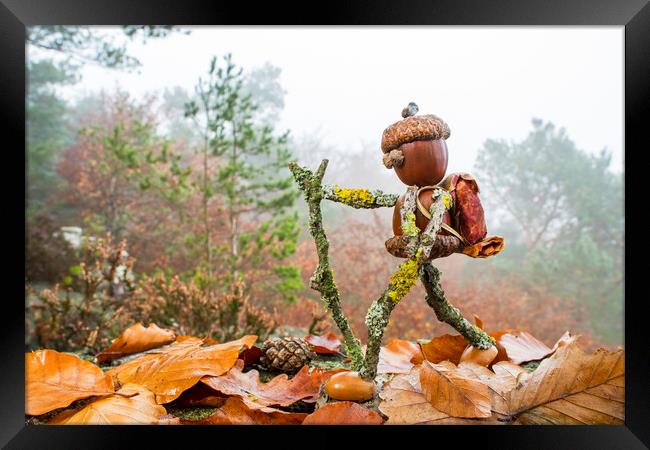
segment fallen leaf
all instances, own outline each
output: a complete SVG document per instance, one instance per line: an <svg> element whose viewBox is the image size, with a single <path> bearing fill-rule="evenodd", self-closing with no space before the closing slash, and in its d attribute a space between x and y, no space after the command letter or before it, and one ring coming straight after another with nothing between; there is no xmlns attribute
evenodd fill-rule
<svg viewBox="0 0 650 450"><path fill-rule="evenodd" d="M419 377L420 367L416 366L407 374L397 375L385 385L379 395L382 400L379 406L379 410L388 417L386 424L429 424L449 417L449 415L434 408L421 392Z"/></svg>
<svg viewBox="0 0 650 450"><path fill-rule="evenodd" d="M219 376L229 371L236 363L240 351L243 347L250 348L255 342L258 337L249 335L235 341L220 344L204 346L204 340L197 338L189 338L156 352L145 354L112 369L106 372L122 384L129 383L141 384L155 393L157 402L161 404L170 402L177 398L183 392L195 384L204 376Z"/></svg>
<svg viewBox="0 0 650 450"><path fill-rule="evenodd" d="M524 331L520 331L516 333L506 333L499 337L499 342L506 352L507 356L512 363L517 364L521 364L525 362L536 360L540 360L552 353L552 349L550 348L530 334Z"/></svg>
<svg viewBox="0 0 650 450"><path fill-rule="evenodd" d="M482 330L484 329L483 326L484 326L483 322L478 315L474 314L474 321L476 326Z"/></svg>
<svg viewBox="0 0 650 450"><path fill-rule="evenodd" d="M518 423L573 424L622 424L624 420L624 353L622 349L612 352L599 348L594 354L588 355L577 346L577 336L565 341L552 356L542 361L536 370L525 380L517 385L508 395L508 403L511 415L518 416Z"/></svg>
<svg viewBox="0 0 650 450"><path fill-rule="evenodd" d="M469 377L450 362L446 361L436 364L424 361L420 371L420 382L423 394L435 408L452 416L464 418L482 418L491 416L491 404L487 384L479 379Z"/></svg>
<svg viewBox="0 0 650 450"><path fill-rule="evenodd" d="M446 334L434 338L430 341L426 343L420 343L420 347L425 360L435 364L446 360L458 365L461 356L468 344L464 337L461 335L452 335Z"/></svg>
<svg viewBox="0 0 650 450"><path fill-rule="evenodd" d="M458 373L469 378L474 378L486 383L489 391L491 407L492 411L504 417L509 417L508 394L516 385L528 376L528 372L520 366L508 362L504 361L492 366L492 371L483 366L469 362L463 362L457 368Z"/></svg>
<svg viewBox="0 0 650 450"><path fill-rule="evenodd" d="M377 373L382 374L408 373L414 365L413 361L417 361L421 363L423 357L419 348L416 344L409 341L393 339L385 346L380 348L379 359Z"/></svg>
<svg viewBox="0 0 650 450"><path fill-rule="evenodd" d="M409 356L409 361L416 365L421 364L424 359L422 352L419 345L413 342L405 340L397 339L391 339L385 347L387 349L397 353L401 353Z"/></svg>
<svg viewBox="0 0 650 450"><path fill-rule="evenodd" d="M228 397L215 391L203 383L198 383L185 391L175 400L175 404L185 407L209 406L212 407L221 407L226 401Z"/></svg>
<svg viewBox="0 0 650 450"><path fill-rule="evenodd" d="M401 374L396 376L385 385L379 395L382 400L379 406L379 410L388 417L385 425L418 425L438 425L461 424L465 425L480 424L503 424L495 417L480 419L471 419L452 417L445 413L434 408L422 393L419 378L420 366L415 366L409 374Z"/></svg>
<svg viewBox="0 0 650 450"><path fill-rule="evenodd" d="M253 346L249 348L242 351L239 355L239 359L243 360L246 365L250 365L255 364L259 361L263 353L259 347Z"/></svg>
<svg viewBox="0 0 650 450"><path fill-rule="evenodd" d="M305 339L312 347L314 352L318 354L338 354L342 343L338 337L332 332L320 336L310 335L306 336Z"/></svg>
<svg viewBox="0 0 650 450"><path fill-rule="evenodd" d="M314 402L318 399L321 384L325 381L323 371L315 369L310 373L308 366L304 366L294 377L289 380L286 374L278 375L266 383L262 383L259 378L259 372L253 369L245 373L241 371L244 365L240 359L226 375L205 377L201 379L202 383L225 395L247 398L260 405L265 406L277 405L286 406L301 400L305 402Z"/></svg>
<svg viewBox="0 0 650 450"><path fill-rule="evenodd" d="M140 322L126 329L122 335L112 341L111 345L96 356L98 363L108 362L126 355L141 352L167 344L172 343L175 339L175 335L172 331L159 328L156 324L150 324L146 329Z"/></svg>
<svg viewBox="0 0 650 450"><path fill-rule="evenodd" d="M268 407L256 408L250 408L248 404L240 398L236 397L230 397L221 408L214 412L211 416L199 421L186 420L180 419L181 424L198 425L297 425L302 423L307 416L307 413L291 413Z"/></svg>
<svg viewBox="0 0 650 450"><path fill-rule="evenodd" d="M159 424L167 414L165 408L157 404L153 393L142 386L134 384L126 384L115 394L94 401L79 410L65 411L53 418L48 424L59 425L114 425L137 424Z"/></svg>
<svg viewBox="0 0 650 450"><path fill-rule="evenodd" d="M114 393L113 380L98 367L73 355L62 353L52 350L39 350L25 354L26 380L26 415L41 415L58 408L66 407L77 400L94 396L106 396Z"/></svg>
<svg viewBox="0 0 650 450"><path fill-rule="evenodd" d="M505 349L500 342L500 338L504 335L510 333L516 333L519 331L511 328L506 330L501 330L494 332L488 334L495 339L495 345L498 351L497 355L489 367L492 367L493 365L503 361L509 361L509 359Z"/></svg>
<svg viewBox="0 0 650 450"><path fill-rule="evenodd" d="M307 416L302 423L304 425L381 425L385 420L376 412L368 409L354 402L342 401L343 402L328 403Z"/></svg>

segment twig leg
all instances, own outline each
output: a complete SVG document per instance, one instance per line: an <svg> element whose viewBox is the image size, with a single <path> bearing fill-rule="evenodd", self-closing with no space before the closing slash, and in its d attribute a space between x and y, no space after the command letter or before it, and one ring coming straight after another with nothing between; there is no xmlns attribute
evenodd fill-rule
<svg viewBox="0 0 650 450"><path fill-rule="evenodd" d="M319 263L311 279L311 288L320 292L322 301L343 335L345 350L352 360L352 366L354 370L360 370L363 360L363 356L360 343L354 334L345 315L341 306L340 297L329 263L329 244L323 226L321 207L321 202L323 198L322 180L329 160L323 160L315 173L300 167L293 163L289 165L294 178L302 191L309 208L309 227L316 246Z"/></svg>
<svg viewBox="0 0 650 450"><path fill-rule="evenodd" d="M374 380L377 373L377 369L382 338L391 313L394 308L399 302L410 290L417 281L418 273L418 262L414 259L410 259L400 264L391 277L389 285L379 298L373 302L369 309L365 319L368 331L367 347L363 366L360 372L361 377L367 380Z"/></svg>
<svg viewBox="0 0 650 450"><path fill-rule="evenodd" d="M361 377L366 380L372 380L376 377L382 338L389 319L390 315L396 304L388 296L388 289L377 299L373 302L368 311L365 321L368 331L367 347L363 366L360 372Z"/></svg>
<svg viewBox="0 0 650 450"><path fill-rule="evenodd" d="M440 284L440 271L429 262L422 263L419 270L421 279L426 291L426 302L434 311L439 320L448 324L454 328L467 340L470 345L480 349L489 349L494 343L494 339L482 330L474 325L464 318L457 308L448 301Z"/></svg>

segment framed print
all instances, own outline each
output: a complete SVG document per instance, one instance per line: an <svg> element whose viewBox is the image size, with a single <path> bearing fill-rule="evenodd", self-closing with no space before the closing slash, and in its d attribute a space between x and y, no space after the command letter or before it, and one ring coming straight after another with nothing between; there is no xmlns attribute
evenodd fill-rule
<svg viewBox="0 0 650 450"><path fill-rule="evenodd" d="M215 440L215 429L239 437L243 445L307 445L330 425L342 438L392 435L407 442L439 442L498 443L498 448L645 448L648 444L647 340L633 273L644 268L629 256L643 253L643 220L631 218L643 203L635 183L648 100L650 8L646 1L606 2L376 2L369 8L353 2L290 21L282 6L161 2L3 1L0 7L3 65L2 108L8 158L24 145L24 158L4 166L25 165L24 185L5 171L5 197L13 209L5 242L16 245L24 232L24 309L17 303L19 266L8 253L3 386L2 443L8 448L111 448L137 437ZM252 425L260 434L241 433L240 425Z"/></svg>

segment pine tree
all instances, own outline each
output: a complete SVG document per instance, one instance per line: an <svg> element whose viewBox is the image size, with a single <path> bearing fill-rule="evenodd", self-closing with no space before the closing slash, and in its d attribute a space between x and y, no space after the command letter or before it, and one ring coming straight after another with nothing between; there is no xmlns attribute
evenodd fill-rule
<svg viewBox="0 0 650 450"><path fill-rule="evenodd" d="M219 61L215 56L211 61L207 79L200 79L196 87L196 99L186 104L186 114L202 131L202 144L198 151L202 155L203 169L197 187L201 191L203 234L201 238L204 269L209 280L222 279L229 284L244 279L268 297L271 293L290 300L294 299L294 293L302 287L299 269L284 262L295 251L298 234L297 216L293 207L298 194L293 185L287 166L293 155L288 146L288 133L277 134L272 126L260 120L258 108L251 95L246 93L244 71L233 63L231 56L227 55ZM220 225L219 218L223 219L227 237L226 241L213 238L215 229ZM219 214L215 216L213 203L218 196Z"/></svg>

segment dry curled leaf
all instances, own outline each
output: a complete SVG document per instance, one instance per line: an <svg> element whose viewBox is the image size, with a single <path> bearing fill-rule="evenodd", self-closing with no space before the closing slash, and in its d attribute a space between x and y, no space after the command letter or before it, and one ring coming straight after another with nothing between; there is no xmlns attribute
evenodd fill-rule
<svg viewBox="0 0 650 450"><path fill-rule="evenodd" d="M421 363L422 359L421 352L417 344L405 340L393 339L385 346L380 348L379 360L377 369L377 373L382 374L407 373L410 371L414 364Z"/></svg>
<svg viewBox="0 0 650 450"><path fill-rule="evenodd" d="M48 424L59 425L114 425L137 424L161 424L167 413L164 407L157 404L153 393L142 386L134 384L125 384L117 393L94 401L77 410L64 411L52 419Z"/></svg>
<svg viewBox="0 0 650 450"><path fill-rule="evenodd" d="M573 337L560 346L552 356L542 361L536 370L525 380L517 385L508 395L508 404L511 415L518 416L518 423L571 424L622 424L624 420L624 353L622 349L612 352L599 348L594 354L588 355L577 346L577 337Z"/></svg>
<svg viewBox="0 0 650 450"><path fill-rule="evenodd" d="M312 347L313 351L318 354L338 354L342 343L338 337L332 332L328 333L320 336L310 335L306 336L305 339Z"/></svg>
<svg viewBox="0 0 650 450"><path fill-rule="evenodd" d="M122 335L112 341L111 345L96 356L98 363L108 362L126 355L141 352L173 342L175 338L175 334L171 330L161 329L155 324L151 324L145 328L140 322L126 329Z"/></svg>
<svg viewBox="0 0 650 450"><path fill-rule="evenodd" d="M198 383L185 391L174 401L177 406L188 407L207 406L212 407L221 407L226 401L229 398L215 391L203 383Z"/></svg>
<svg viewBox="0 0 650 450"><path fill-rule="evenodd" d="M429 424L449 417L449 415L434 408L421 392L419 377L420 367L414 367L408 374L398 375L388 382L379 394L382 401L379 406L379 410L388 417L386 424Z"/></svg>
<svg viewBox="0 0 650 450"><path fill-rule="evenodd" d="M514 364L521 364L525 362L542 359L552 353L552 349L550 348L530 334L524 331L520 331L515 333L507 333L500 336L499 341L500 345L504 348L509 359Z"/></svg>
<svg viewBox="0 0 650 450"><path fill-rule="evenodd" d="M307 416L307 413L292 413L268 407L251 408L249 403L238 397L229 397L224 404L210 416L204 419L198 421L186 420L181 419L181 424L198 425L297 425L302 423Z"/></svg>
<svg viewBox="0 0 650 450"><path fill-rule="evenodd" d="M278 375L266 383L262 383L259 378L259 371L251 370L246 373L242 372L244 364L240 359L233 368L226 375L205 377L201 379L202 383L225 395L250 399L253 402L262 406L269 406L273 405L286 406L301 400L305 402L314 402L318 399L320 387L327 377L323 371L316 369L309 373L309 367L305 366L290 380L286 374Z"/></svg>
<svg viewBox="0 0 650 450"><path fill-rule="evenodd" d="M435 365L425 360L422 365L420 372L420 382L423 394L435 408L452 416L464 418L482 418L491 416L491 403L487 384L477 378L469 377L447 360Z"/></svg>
<svg viewBox="0 0 650 450"><path fill-rule="evenodd" d="M497 419L492 417L484 419L469 419L452 417L434 407L425 397L421 390L419 378L420 366L416 366L407 374L401 374L396 376L384 386L379 395L382 401L379 405L379 410L388 417L385 425L404 425L408 424L435 425L462 424L502 424Z"/></svg>
<svg viewBox="0 0 650 450"><path fill-rule="evenodd" d="M106 374L98 367L73 355L62 353L52 350L40 350L25 354L26 380L26 415L41 415L58 408L66 407L77 400L94 396L106 396L114 393L113 383L110 376Z"/></svg>
<svg viewBox="0 0 650 450"><path fill-rule="evenodd" d="M204 376L219 376L229 371L235 364L241 349L251 347L258 337L249 335L235 341L213 345L204 345L203 339L189 338L161 350L146 354L125 363L108 371L113 378L121 383L134 383L143 385L155 393L157 403L168 403L180 396L182 392L194 385Z"/></svg>
<svg viewBox="0 0 650 450"><path fill-rule="evenodd" d="M444 361L449 361L455 364L459 363L461 355L467 346L467 342L462 335L452 335L447 334L433 338L430 342L425 343L421 343L420 347L425 360L435 364Z"/></svg>
<svg viewBox="0 0 650 450"><path fill-rule="evenodd" d="M327 404L307 416L302 423L305 425L379 425L385 421L377 412L367 409L355 402L341 401Z"/></svg>
<svg viewBox="0 0 650 450"><path fill-rule="evenodd" d="M249 348L242 351L239 356L239 359L243 360L246 365L250 365L258 363L263 353L260 347L253 346Z"/></svg>

